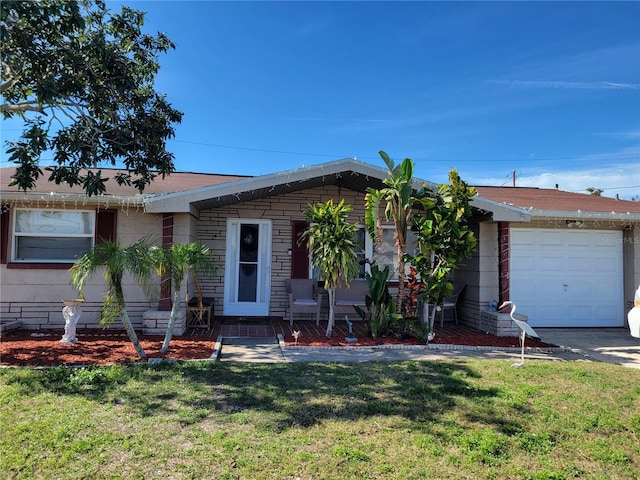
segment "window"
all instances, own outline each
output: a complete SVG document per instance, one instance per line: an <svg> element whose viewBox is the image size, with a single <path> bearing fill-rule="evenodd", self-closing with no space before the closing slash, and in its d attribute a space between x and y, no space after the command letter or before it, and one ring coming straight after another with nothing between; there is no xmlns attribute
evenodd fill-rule
<svg viewBox="0 0 640 480"><path fill-rule="evenodd" d="M369 265L365 263L367 259L374 262L381 269L388 265L392 273L391 280L397 280L398 263L396 242L395 241L395 228L392 226L383 226L382 235L382 241L380 245L374 245L364 226L359 226L356 235L356 250L358 261L361 264L359 278L365 278L365 271L369 271ZM416 248L416 241L414 232L409 231L408 234L406 250L409 253L413 253ZM319 270L316 268L310 272L311 278L319 278Z"/></svg>
<svg viewBox="0 0 640 480"><path fill-rule="evenodd" d="M362 226L359 230L365 238L365 258L371 259L380 269L384 269L385 266L389 266L389 268L392 273L391 280L398 280L398 260L395 236L395 228L392 226L383 226L382 231L382 240L380 244L374 244ZM407 237L406 253L413 253L417 247L415 234L409 230ZM408 273L408 265L406 265L406 270ZM364 270L361 275L364 277Z"/></svg>
<svg viewBox="0 0 640 480"><path fill-rule="evenodd" d="M95 211L57 210L16 209L14 217L12 261L17 262L66 263L74 262L93 246L94 238L96 215Z"/></svg>

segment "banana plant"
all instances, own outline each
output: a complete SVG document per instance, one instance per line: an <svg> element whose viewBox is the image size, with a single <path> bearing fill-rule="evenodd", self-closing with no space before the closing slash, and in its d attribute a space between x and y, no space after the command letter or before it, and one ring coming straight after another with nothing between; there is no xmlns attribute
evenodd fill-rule
<svg viewBox="0 0 640 480"><path fill-rule="evenodd" d="M395 306L392 295L389 293L388 284L391 274L388 264L382 270L375 264L370 267L371 272L366 272L365 277L369 291L365 298L366 311L358 306L354 306L356 312L362 320L368 323L370 333L373 338L388 335L394 324L402 316L395 312Z"/></svg>
<svg viewBox="0 0 640 480"><path fill-rule="evenodd" d="M365 225L371 240L377 243L382 239L382 226L379 212L382 202L385 202L384 209L384 216L387 221L393 220L394 225L398 264L398 288L396 300L396 312L401 314L403 305L405 282L405 258L408 229L411 221L415 200L413 185L413 176L414 162L406 157L401 164L395 165L394 161L383 151L379 151L379 154L387 166L389 176L382 181L387 187L380 189L369 188L365 196Z"/></svg>

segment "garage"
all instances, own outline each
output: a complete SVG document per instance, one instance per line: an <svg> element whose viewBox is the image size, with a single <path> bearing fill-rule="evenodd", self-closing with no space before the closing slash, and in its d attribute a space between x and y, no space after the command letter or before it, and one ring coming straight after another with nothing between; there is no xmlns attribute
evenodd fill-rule
<svg viewBox="0 0 640 480"><path fill-rule="evenodd" d="M624 327L623 272L623 236L621 231L566 229L517 228L512 225L510 232L510 298L517 306L517 310L528 316L529 323L534 327Z"/></svg>

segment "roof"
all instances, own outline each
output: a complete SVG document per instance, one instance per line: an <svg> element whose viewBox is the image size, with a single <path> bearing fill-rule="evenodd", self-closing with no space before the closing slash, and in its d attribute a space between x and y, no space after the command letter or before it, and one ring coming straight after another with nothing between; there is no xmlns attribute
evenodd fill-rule
<svg viewBox="0 0 640 480"><path fill-rule="evenodd" d="M384 188L383 180L388 177L388 170L354 159L346 158L340 160L244 179L229 183L206 187L186 192L159 195L149 199L146 206L147 211L156 213L185 212L189 211L197 216L197 211L288 193L331 185L358 192L365 193L368 188ZM414 189L420 189L425 183L434 189L436 184L414 177Z"/></svg>
<svg viewBox="0 0 640 480"><path fill-rule="evenodd" d="M252 177L244 175L229 175L186 172L174 172L164 178L157 176L152 183L145 188L144 195L152 195L175 192L180 192L244 179ZM65 194L75 194L82 193L79 188L72 188L65 184L57 184L48 181L49 173L43 167L43 174L37 181L33 191L39 194L51 192ZM12 166L0 168L0 190L4 195L11 192L24 193L16 187L8 187L16 168ZM119 186L113 179L107 182L107 195L114 196L134 196L140 193L134 186ZM128 173L125 169L101 168L103 177L112 178L118 173Z"/></svg>
<svg viewBox="0 0 640 480"><path fill-rule="evenodd" d="M640 202L631 201L580 193L569 192L556 189L546 189L527 187L504 187L476 186L478 194L472 203L475 207L489 211L494 212L494 220L516 221L526 221L533 217L601 218L628 219L635 221L640 221Z"/></svg>
<svg viewBox="0 0 640 480"><path fill-rule="evenodd" d="M365 193L368 188L382 188L384 179L389 175L387 169L353 159L343 159L321 164L259 176L231 175L185 172L175 172L165 178L157 177L141 196L134 188L108 183L108 195L87 199L82 190L49 182L46 172L38 181L34 190L26 193L8 185L16 167L0 168L0 197L5 200L45 202L48 206L50 201L56 199L63 204L72 201L86 203L136 205L151 213L167 213L190 212L196 215L202 210L298 191L332 185L354 191ZM498 187L476 186L478 194L472 200L472 206L494 221L528 222L533 218L608 219L621 221L640 222L640 202L636 202L558 190L523 187ZM435 184L414 177L414 188L419 189L424 183L433 188ZM125 170L111 169L101 169L106 177Z"/></svg>
<svg viewBox="0 0 640 480"><path fill-rule="evenodd" d="M388 170L357 160L347 158L317 165L299 168L255 177L193 173L175 172L165 178L157 177L141 196L134 188L108 184L107 189L108 195L88 199L80 188L76 187L72 189L65 185L57 185L48 181L48 174L39 179L34 190L26 193L19 190L15 187L7 187L15 167L0 168L0 192L3 200L29 200L48 201L55 197L61 201L82 200L83 204L93 202L129 205L132 201L137 206L144 204L145 211L152 213L167 213L190 212L197 216L201 210L288 193L330 185L338 186L350 190L365 193L368 188L383 188L383 181L388 175ZM414 188L419 190L425 183L431 187L436 185L414 177ZM105 177L123 170L110 169L102 169Z"/></svg>

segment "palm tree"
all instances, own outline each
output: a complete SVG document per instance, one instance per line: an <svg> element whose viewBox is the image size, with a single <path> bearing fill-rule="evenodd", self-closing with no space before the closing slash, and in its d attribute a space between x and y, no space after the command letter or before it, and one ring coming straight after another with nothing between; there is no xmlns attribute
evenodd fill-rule
<svg viewBox="0 0 640 480"><path fill-rule="evenodd" d="M335 288L341 286L343 282L347 287L351 279L360 271L356 253L355 235L358 228L346 220L352 208L342 200L336 205L331 199L325 203L309 204L309 209L303 212L310 222L310 226L300 234L299 244L306 240L312 259L312 265L320 269L321 275L325 282L323 287L328 291L329 305L329 318L326 333L327 337L331 336L334 320Z"/></svg>
<svg viewBox="0 0 640 480"><path fill-rule="evenodd" d="M132 274L141 286L147 290L149 286L148 282L152 271L149 255L149 243L143 239L125 248L118 242L104 241L96 245L79 259L75 263L70 269L71 279L71 284L78 289L80 297L84 299L83 290L89 277L99 270L104 269L104 276L107 282L107 290L100 314L100 325L113 324L117 318L121 318L124 327L138 355L142 359L148 358L140 343L127 313L123 288L123 278L125 274Z"/></svg>
<svg viewBox="0 0 640 480"><path fill-rule="evenodd" d="M382 238L382 227L379 215L380 202L384 200L386 204L384 213L387 221L393 220L395 229L394 237L396 241L398 264L398 288L396 302L396 313L402 313L404 295L405 259L407 235L415 199L413 192L413 172L414 164L411 159L405 158L403 162L396 166L391 158L383 151L378 151L387 166L389 175L383 182L387 188L379 189L369 188L365 197L365 224L372 241L379 242Z"/></svg>
<svg viewBox="0 0 640 480"><path fill-rule="evenodd" d="M181 283L187 276L187 283L190 277L194 284L202 315L202 298L200 284L197 273L202 271L209 276L214 276L216 272L216 265L208 247L196 242L191 242L184 244L174 244L167 248L154 246L150 247L151 258L157 272L162 278L167 276L172 285L174 291L171 311L163 343L160 352L165 354L168 350L177 316ZM185 299L185 305L188 301L189 289L187 284Z"/></svg>

